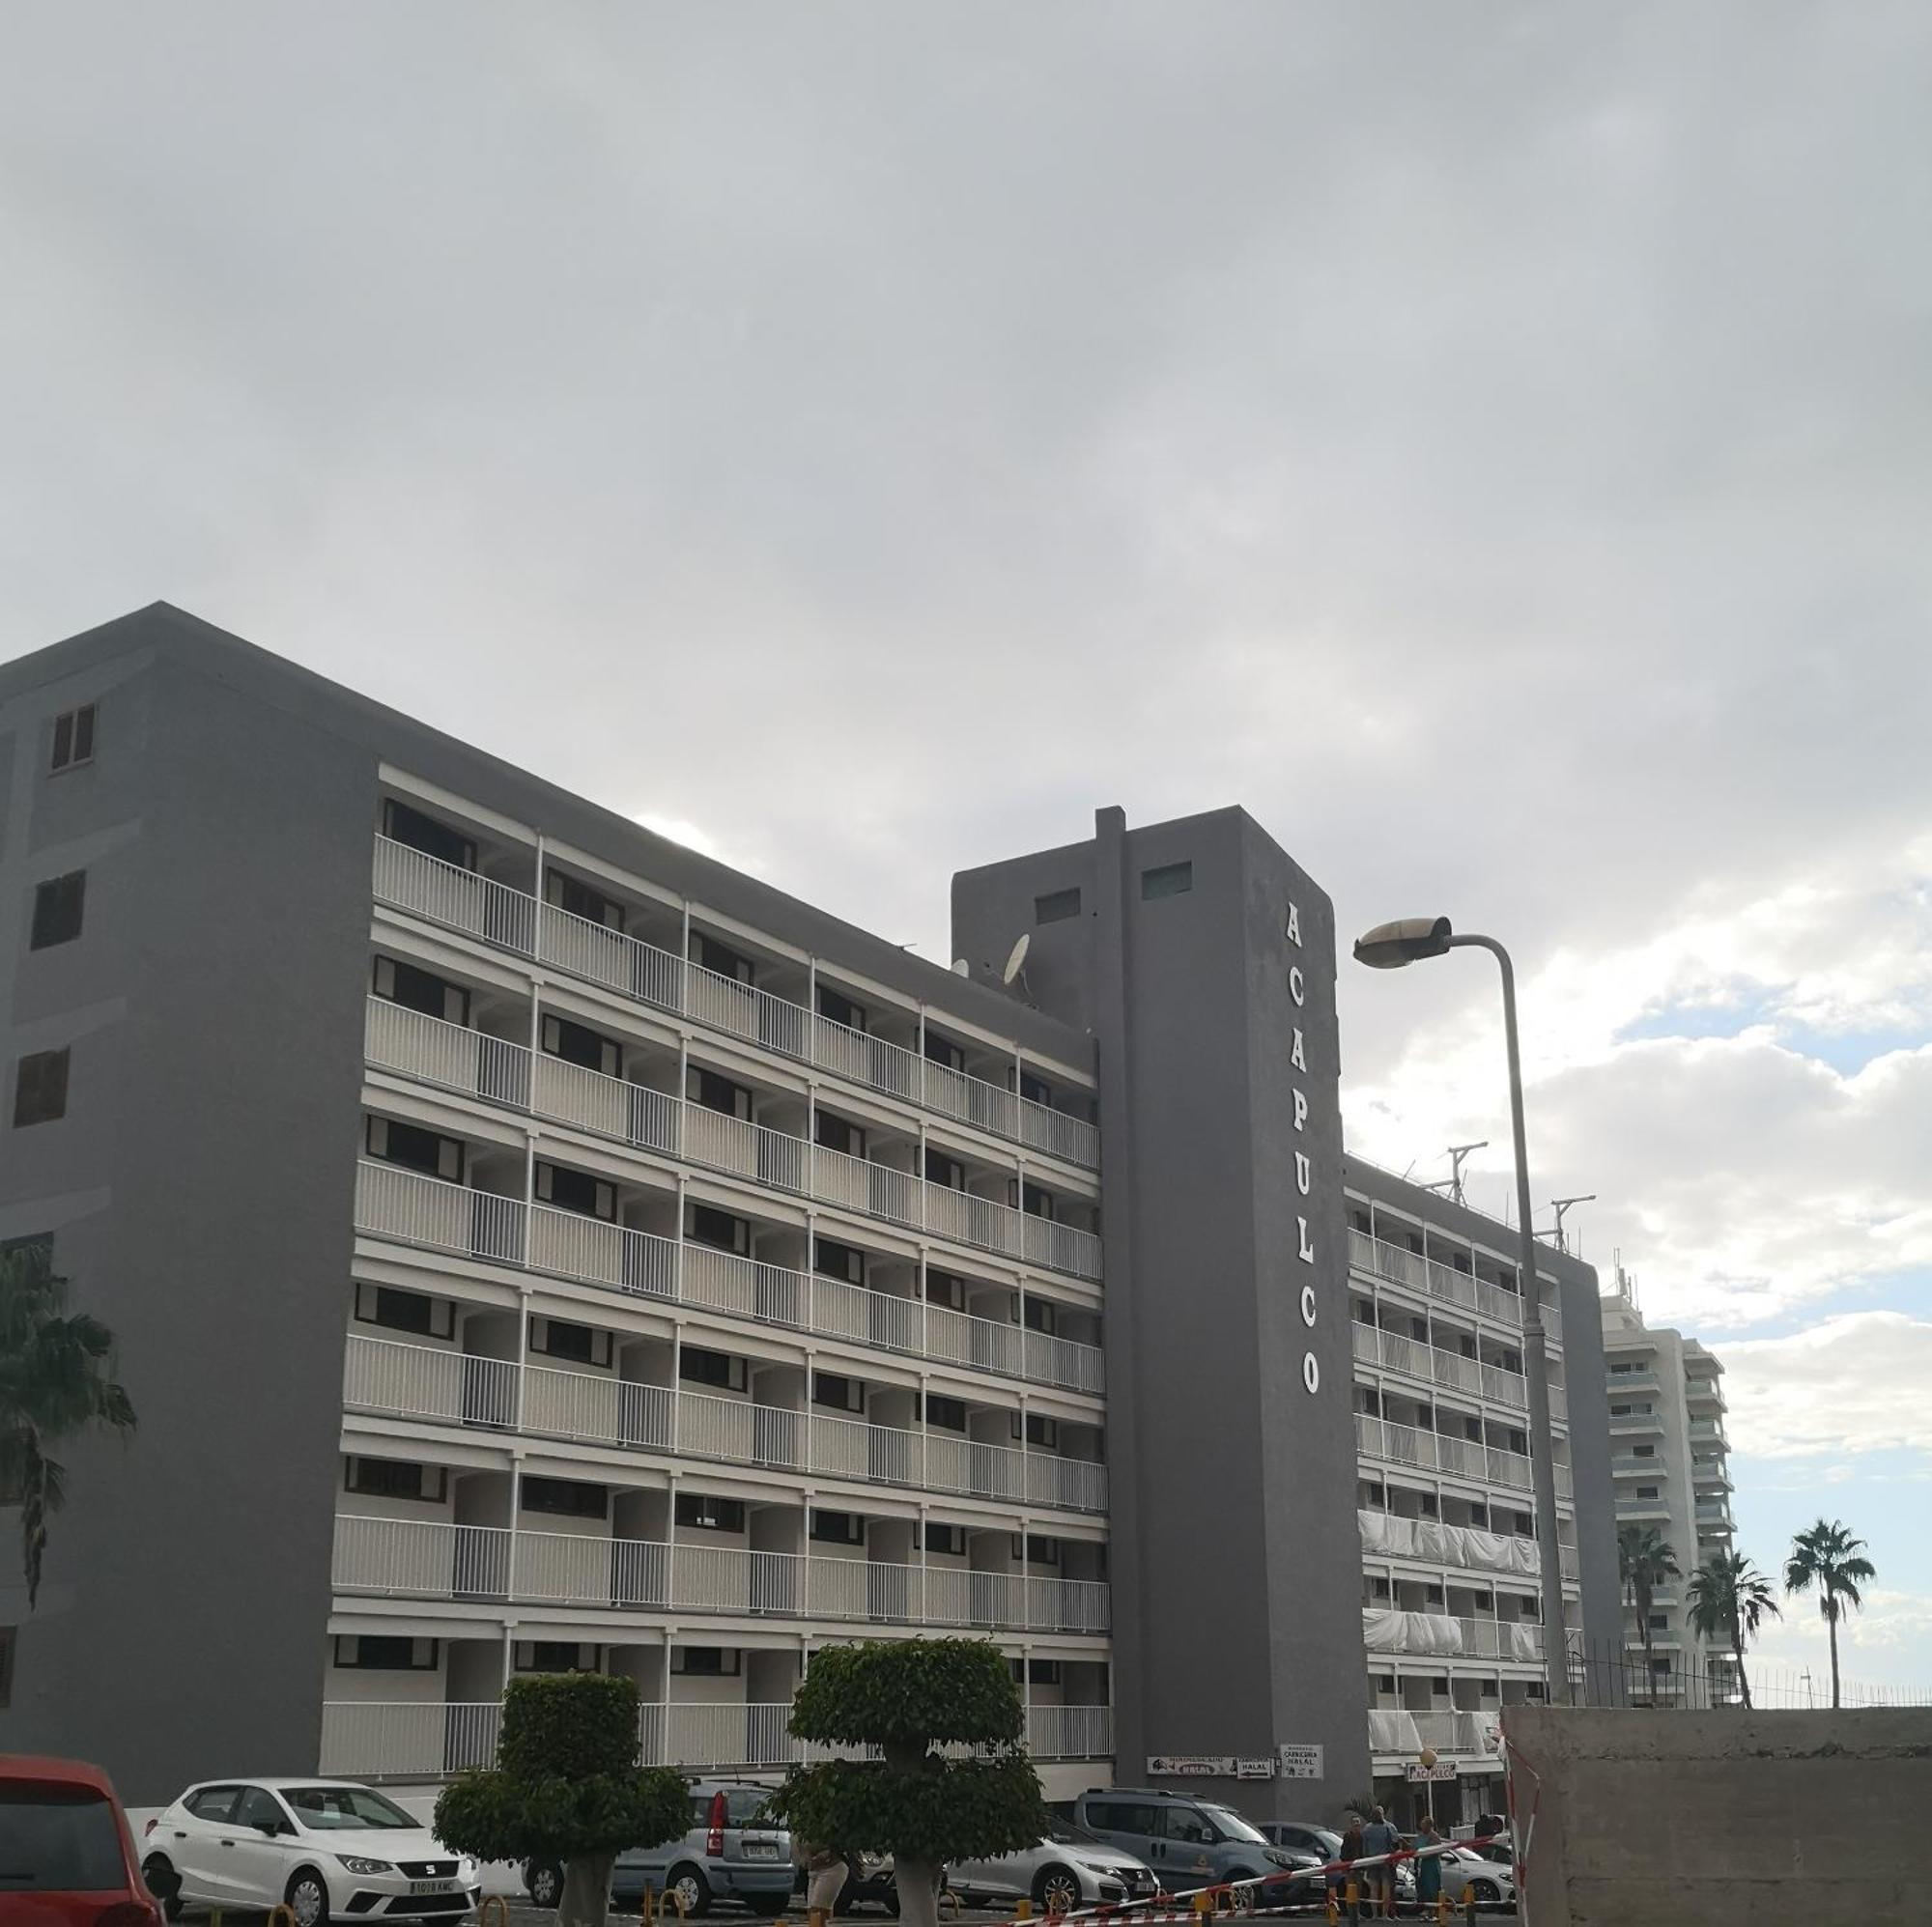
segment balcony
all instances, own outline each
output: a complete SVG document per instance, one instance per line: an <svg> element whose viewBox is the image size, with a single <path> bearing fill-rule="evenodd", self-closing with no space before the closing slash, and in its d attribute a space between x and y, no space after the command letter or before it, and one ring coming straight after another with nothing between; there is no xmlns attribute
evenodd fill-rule
<svg viewBox="0 0 1932 1927"><path fill-rule="evenodd" d="M1732 1488L1723 1459L1692 1459L1692 1480L1694 1488L1729 1492Z"/></svg>
<svg viewBox="0 0 1932 1927"><path fill-rule="evenodd" d="M369 1065L509 1110L573 1127L632 1148L663 1153L788 1194L820 1202L1092 1281L1100 1279L1100 1239L1091 1233L927 1180L911 1172L853 1157L734 1117L372 997L368 1001L364 1055Z"/></svg>
<svg viewBox="0 0 1932 1927"><path fill-rule="evenodd" d="M1088 1122L833 1021L797 1005L422 853L407 844L377 836L372 882L376 900L619 993L659 1012L680 1016L959 1122L1089 1170L1098 1169L1098 1130Z"/></svg>
<svg viewBox="0 0 1932 1927"><path fill-rule="evenodd" d="M1718 1420L1707 1418L1690 1418L1688 1423L1688 1434L1692 1443L1706 1443L1721 1445L1725 1442L1723 1428Z"/></svg>
<svg viewBox="0 0 1932 1927"><path fill-rule="evenodd" d="M358 1166L355 1221L357 1232L469 1259L478 1259L668 1303L687 1304L754 1321L1076 1392L1099 1394L1104 1390L1103 1352L1096 1346L798 1271L575 1213L450 1183L374 1159Z"/></svg>
<svg viewBox="0 0 1932 1927"><path fill-rule="evenodd" d="M1440 1613L1406 1611L1394 1608L1365 1607L1362 1614L1365 1647L1369 1653L1441 1658L1495 1658L1512 1662L1540 1663L1543 1657L1543 1629L1539 1622L1458 1617Z"/></svg>
<svg viewBox="0 0 1932 1927"><path fill-rule="evenodd" d="M1661 1389L1658 1375L1653 1370L1626 1372L1610 1372L1606 1376L1606 1389L1608 1396L1614 1399L1626 1393L1655 1392Z"/></svg>
<svg viewBox="0 0 1932 1927"><path fill-rule="evenodd" d="M1667 1470L1667 1461L1662 1456L1647 1457L1617 1455L1611 1459L1611 1469L1614 1477L1641 1476L1645 1475L1662 1476Z"/></svg>
<svg viewBox="0 0 1932 1927"><path fill-rule="evenodd" d="M338 1514L335 1524L332 1586L338 1595L705 1614L1067 1634L1105 1634L1110 1627L1107 1582L826 1556Z"/></svg>
<svg viewBox="0 0 1932 1927"><path fill-rule="evenodd" d="M1669 1517L1668 1502L1661 1496L1652 1498L1620 1495L1615 1498L1615 1515L1620 1519L1643 1520L1648 1519L1664 1520Z"/></svg>
<svg viewBox="0 0 1932 1927"><path fill-rule="evenodd" d="M1351 1329L1355 1358L1419 1382L1445 1387L1522 1413L1528 1406L1527 1381L1523 1374L1356 1320ZM1548 1386L1551 1420L1567 1423L1568 1405L1563 1387Z"/></svg>
<svg viewBox="0 0 1932 1927"><path fill-rule="evenodd" d="M1368 1715L1372 1753L1378 1757L1413 1760L1423 1748L1432 1748L1439 1754L1493 1759L1499 1750L1500 1714L1493 1710L1472 1711L1452 1710L1415 1711L1399 1708L1372 1708Z"/></svg>
<svg viewBox="0 0 1932 1927"><path fill-rule="evenodd" d="M1366 1413L1355 1414L1358 1454L1365 1459L1426 1470L1433 1470L1487 1484L1529 1490L1533 1483L1528 1457L1478 1441L1386 1421ZM1573 1496L1573 1479L1570 1466L1559 1463L1554 1468L1556 1492L1561 1498Z"/></svg>
<svg viewBox="0 0 1932 1927"><path fill-rule="evenodd" d="M1664 1428L1662 1414L1651 1412L1609 1416L1608 1429L1613 1436L1627 1435L1662 1434Z"/></svg>
<svg viewBox="0 0 1932 1927"><path fill-rule="evenodd" d="M1350 1228L1350 1252L1351 1264L1370 1275L1393 1282L1520 1328L1522 1322L1522 1302L1518 1295L1460 1270Z"/></svg>
<svg viewBox="0 0 1932 1927"><path fill-rule="evenodd" d="M1694 1506L1694 1518L1701 1534L1728 1534L1734 1531L1734 1522L1726 1501L1698 1499Z"/></svg>
<svg viewBox="0 0 1932 1927"><path fill-rule="evenodd" d="M320 1773L376 1779L434 1779L495 1764L501 1703L333 1701L323 1704ZM640 1763L688 1769L767 1771L857 1750L809 1746L789 1736L790 1704L728 1702L720 1704L648 1704L640 1709ZM1036 1760L1112 1759L1112 1709L1107 1706L1042 1705L1028 1709L1028 1749Z"/></svg>
<svg viewBox="0 0 1932 1927"><path fill-rule="evenodd" d="M872 1484L1099 1514L1107 1510L1107 1471L1103 1463L970 1439L942 1430L913 1431L608 1376L484 1357L453 1350L353 1336L346 1343L344 1401L349 1410L414 1421L537 1436Z"/></svg>

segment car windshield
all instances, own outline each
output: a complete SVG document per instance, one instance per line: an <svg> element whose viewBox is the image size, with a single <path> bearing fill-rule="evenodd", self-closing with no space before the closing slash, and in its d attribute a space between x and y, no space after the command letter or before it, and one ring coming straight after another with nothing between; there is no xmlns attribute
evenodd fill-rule
<svg viewBox="0 0 1932 1927"><path fill-rule="evenodd" d="M424 1824L374 1790L357 1786L307 1786L282 1789L282 1796L300 1825L312 1830L385 1830L419 1829Z"/></svg>
<svg viewBox="0 0 1932 1927"><path fill-rule="evenodd" d="M1241 1841L1267 1844L1260 1830L1240 1815L1224 1806L1204 1805L1201 1810L1214 1823L1224 1835Z"/></svg>
<svg viewBox="0 0 1932 1927"><path fill-rule="evenodd" d="M112 1805L95 1789L50 1782L0 1781L0 1894L22 1892L124 1892L129 1885Z"/></svg>
<svg viewBox="0 0 1932 1927"><path fill-rule="evenodd" d="M1048 1831L1046 1839L1055 1844L1105 1849L1109 1844L1083 1828L1068 1822L1057 1822Z"/></svg>

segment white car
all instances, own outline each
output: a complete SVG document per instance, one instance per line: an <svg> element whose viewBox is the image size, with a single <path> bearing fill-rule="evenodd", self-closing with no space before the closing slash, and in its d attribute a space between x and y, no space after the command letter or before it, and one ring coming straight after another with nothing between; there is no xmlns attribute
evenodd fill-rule
<svg viewBox="0 0 1932 1927"><path fill-rule="evenodd" d="M142 1850L142 1877L172 1921L188 1908L263 1909L286 1903L299 1927L325 1927L331 1920L445 1916L470 1913L476 1903L480 1877L474 1860L446 1851L424 1825L375 1790L356 1783L310 1777L211 1781L190 1787L148 1825Z"/></svg>
<svg viewBox="0 0 1932 1927"><path fill-rule="evenodd" d="M1473 1896L1478 1907L1515 1906L1517 1890L1512 1865L1489 1858L1470 1848L1459 1845L1453 1853L1442 1855L1442 1893L1454 1905L1461 1903L1465 1886L1473 1888Z"/></svg>
<svg viewBox="0 0 1932 1927"><path fill-rule="evenodd" d="M947 1885L964 1901L1030 1899L1040 1911L1054 1913L1151 1898L1158 1888L1155 1877L1146 1862L1070 1823L1058 1823L1036 1847L1001 1856L948 1865Z"/></svg>

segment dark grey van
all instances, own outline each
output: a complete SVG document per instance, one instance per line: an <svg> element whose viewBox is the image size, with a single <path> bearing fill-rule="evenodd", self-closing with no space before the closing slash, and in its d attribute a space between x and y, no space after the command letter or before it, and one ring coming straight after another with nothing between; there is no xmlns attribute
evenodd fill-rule
<svg viewBox="0 0 1932 1927"><path fill-rule="evenodd" d="M1304 1856L1271 1845L1254 1825L1226 1805L1168 1790L1109 1789L1088 1791L1075 1801L1075 1820L1088 1830L1146 1861L1168 1892L1182 1893L1222 1883L1262 1878L1306 1863Z"/></svg>

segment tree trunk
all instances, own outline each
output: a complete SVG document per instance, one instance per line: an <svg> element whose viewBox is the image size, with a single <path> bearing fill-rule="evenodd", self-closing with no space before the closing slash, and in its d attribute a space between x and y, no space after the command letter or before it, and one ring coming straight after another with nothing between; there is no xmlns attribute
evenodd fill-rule
<svg viewBox="0 0 1932 1927"><path fill-rule="evenodd" d="M1827 1620L1830 1642L1832 1679L1832 1704L1834 1711L1840 1707L1840 1687L1837 1632L1837 1619L1835 1614Z"/></svg>
<svg viewBox="0 0 1932 1927"><path fill-rule="evenodd" d="M1745 1655L1742 1633L1738 1624L1734 1621L1732 1629L1733 1634L1733 1650L1738 1671L1738 1677L1742 1697L1742 1703L1745 1710L1752 1710L1752 1704L1745 1663Z"/></svg>
<svg viewBox="0 0 1932 1927"><path fill-rule="evenodd" d="M611 1880L616 1853L612 1851L572 1856L564 1862L564 1881L557 1911L559 1927L605 1927Z"/></svg>
<svg viewBox="0 0 1932 1927"><path fill-rule="evenodd" d="M941 1867L933 1862L895 1856L895 1882L898 1892L900 1927L937 1927L937 1895Z"/></svg>

